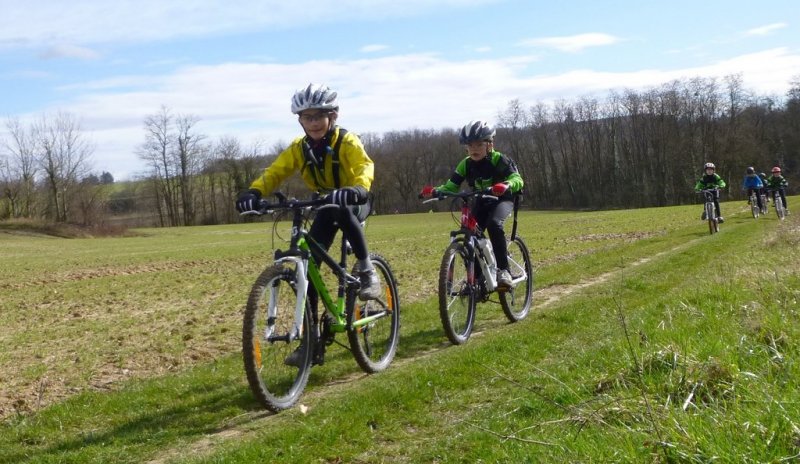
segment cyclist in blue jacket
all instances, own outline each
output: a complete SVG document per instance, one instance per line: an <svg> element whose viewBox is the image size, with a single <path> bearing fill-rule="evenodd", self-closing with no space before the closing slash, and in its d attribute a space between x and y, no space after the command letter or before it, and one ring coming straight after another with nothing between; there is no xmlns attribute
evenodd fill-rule
<svg viewBox="0 0 800 464"><path fill-rule="evenodd" d="M746 174L743 180L742 186L743 190L746 190L748 199L753 192L755 192L758 206L762 211L764 207L760 194L764 187L764 185L760 177L755 172L754 167L746 167Z"/></svg>

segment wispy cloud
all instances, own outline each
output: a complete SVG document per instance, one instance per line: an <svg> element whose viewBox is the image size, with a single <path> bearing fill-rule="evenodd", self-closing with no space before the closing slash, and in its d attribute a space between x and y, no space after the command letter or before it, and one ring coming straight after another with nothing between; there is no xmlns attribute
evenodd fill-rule
<svg viewBox="0 0 800 464"><path fill-rule="evenodd" d="M541 47L550 48L569 53L576 53L590 47L605 46L614 44L622 40L612 35L603 33L585 33L576 35L569 36L547 37L528 39L519 42L518 45L532 47Z"/></svg>
<svg viewBox="0 0 800 464"><path fill-rule="evenodd" d="M389 48L387 45L377 44L370 44L372 45L367 45L360 48L360 52L365 53L372 53L381 51L385 50Z"/></svg>
<svg viewBox="0 0 800 464"><path fill-rule="evenodd" d="M744 35L751 36L759 36L768 35L777 30L784 28L789 24L781 22L782 23L774 23L770 24L747 30Z"/></svg>
<svg viewBox="0 0 800 464"><path fill-rule="evenodd" d="M433 54L397 55L371 59L310 61L305 63L231 63L203 66L186 66L164 76L129 76L85 83L83 87L72 86L63 90L70 98L59 102L59 107L83 116L85 129L92 131L96 146L97 169L109 170L117 177L126 177L142 167L133 154L143 139L141 125L144 118L165 104L180 113L197 115L201 120L197 128L212 138L224 135L233 135L246 144L256 140L265 140L269 143L291 139L300 130L290 112L290 97L298 86L297 76L313 74L339 92L341 107L340 123L349 129L363 133L382 133L414 127L436 128L461 126L469 119L495 114L516 98L529 105L593 94L604 97L610 89L652 87L678 78L717 77L741 73L746 86L762 94L783 93L787 83L800 67L800 55L785 48L776 48L694 68L676 69L648 69L632 72L602 72L586 69L546 75L532 75L530 66L534 62L528 57L501 59L486 58L461 62L445 59ZM474 69L488 70L475 74Z"/></svg>
<svg viewBox="0 0 800 464"><path fill-rule="evenodd" d="M97 52L89 48L67 44L60 44L51 46L45 49L39 56L43 59L74 58L84 60L90 60L99 59L101 55Z"/></svg>
<svg viewBox="0 0 800 464"><path fill-rule="evenodd" d="M401 2L393 0L295 0L288 2L284 0L238 0L233 7L229 0L116 0L110 3L93 0L71 0L62 2L53 1L39 2L34 7L28 2L2 1L2 18L14 18L8 21L0 20L0 47L21 47L54 42L66 42L85 45L90 44L120 42L135 43L182 38L204 37L228 33L245 33L266 28L285 29L339 21L421 16L431 11L492 3L498 0L408 0Z"/></svg>

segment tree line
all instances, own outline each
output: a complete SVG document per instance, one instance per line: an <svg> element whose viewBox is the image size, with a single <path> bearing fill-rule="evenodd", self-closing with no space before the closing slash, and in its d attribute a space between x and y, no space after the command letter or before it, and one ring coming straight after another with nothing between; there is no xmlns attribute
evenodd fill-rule
<svg viewBox="0 0 800 464"><path fill-rule="evenodd" d="M792 80L786 96L760 96L745 88L738 74L719 78L678 79L646 90L611 91L605 98L588 97L527 106L517 98L498 112L495 148L515 160L526 183L524 207L541 209L622 208L675 205L696 202L693 187L705 162L713 162L728 185L729 198L743 198L739 188L747 165L766 172L777 164L791 180L798 169L800 145L800 75ZM199 130L200 117L175 113L166 106L143 120L143 142L134 153L147 164L147 174L138 180L115 184L109 173L92 174L89 159L93 149L73 115L60 113L25 126L12 118L5 124L11 137L0 145L0 218L42 218L59 222L99 223L116 222L137 226L171 226L239 222L232 201L286 146L280 142L269 147L260 141L246 146L233 136L211 140ZM360 136L375 165L374 208L378 214L423 211L417 195L423 185L443 183L466 152L458 143L457 129L415 129ZM281 189L290 195L306 196L305 188L296 176ZM465 123L478 115L465 115Z"/></svg>

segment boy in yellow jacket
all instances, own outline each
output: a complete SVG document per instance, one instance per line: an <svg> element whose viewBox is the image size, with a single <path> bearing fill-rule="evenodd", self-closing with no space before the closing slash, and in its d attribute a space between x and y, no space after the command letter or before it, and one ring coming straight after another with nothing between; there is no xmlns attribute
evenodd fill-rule
<svg viewBox="0 0 800 464"><path fill-rule="evenodd" d="M236 202L236 209L240 212L256 210L261 197L270 194L286 179L298 170L304 182L312 191L328 195L332 202L341 205L339 209L323 209L318 211L309 232L312 238L326 249L330 247L339 228L349 242L358 261L361 284L359 298L363 300L378 298L381 291L379 279L369 257L366 241L361 225L370 213L368 198L374 175L374 163L367 154L359 138L354 134L336 125L339 107L336 92L324 85L309 84L306 88L297 90L292 99L291 110L297 116L305 134L295 139L258 178L253 181L248 190L240 195Z"/></svg>

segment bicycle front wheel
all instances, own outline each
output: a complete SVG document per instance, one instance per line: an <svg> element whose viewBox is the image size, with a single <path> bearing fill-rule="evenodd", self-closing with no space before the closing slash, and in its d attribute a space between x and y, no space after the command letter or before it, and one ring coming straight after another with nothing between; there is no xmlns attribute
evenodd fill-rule
<svg viewBox="0 0 800 464"><path fill-rule="evenodd" d="M713 235L716 232L718 232L718 226L714 208L713 203L711 204L706 204L706 213L709 229L709 233Z"/></svg>
<svg viewBox="0 0 800 464"><path fill-rule="evenodd" d="M353 355L361 368L368 373L375 373L386 369L394 358L399 341L400 315L400 302L397 289L397 284L389 265L383 257L375 254L370 254L370 259L378 275L383 288L382 296L374 300L361 301L350 291L347 316L348 337Z"/></svg>
<svg viewBox="0 0 800 464"><path fill-rule="evenodd" d="M440 318L447 338L454 344L459 345L464 343L469 339L473 327L476 309L476 289L474 281L474 269L469 261L467 250L462 242L452 242L446 250L441 263L439 279L439 306Z"/></svg>
<svg viewBox="0 0 800 464"><path fill-rule="evenodd" d="M247 302L244 316L242 341L244 365L250 387L255 397L267 408L276 412L291 407L300 397L307 383L311 366L311 323L308 306L303 312L301 336L292 340L297 299L294 270L280 265L274 265L263 271L253 286ZM291 362L287 358L297 350L299 355L294 355Z"/></svg>
<svg viewBox="0 0 800 464"><path fill-rule="evenodd" d="M527 316L532 305L534 284L534 273L528 249L521 237L517 237L512 241L507 242L509 269L514 284L511 289L499 293L499 297L502 308L507 318L512 322L519 321Z"/></svg>
<svg viewBox="0 0 800 464"><path fill-rule="evenodd" d="M774 202L776 213L776 214L780 220L784 220L785 218L785 210L782 199L779 195L776 195Z"/></svg>

